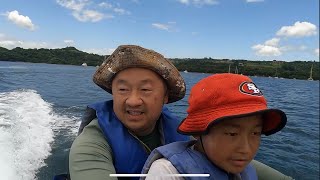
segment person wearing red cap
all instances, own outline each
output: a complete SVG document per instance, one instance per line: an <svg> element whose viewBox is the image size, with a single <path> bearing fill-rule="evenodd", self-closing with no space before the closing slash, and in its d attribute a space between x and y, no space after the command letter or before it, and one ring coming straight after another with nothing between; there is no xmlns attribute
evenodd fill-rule
<svg viewBox="0 0 320 180"><path fill-rule="evenodd" d="M151 154L145 164L142 172L150 174L145 179L169 179L165 174L178 174L177 176L169 176L173 179L182 179L179 174L184 174L186 179L196 179L200 177L187 176L189 174L208 175L210 179L227 180L231 179L244 180L249 180L258 178L255 168L250 164L257 152L260 144L261 134L268 136L281 130L285 125L287 121L286 114L282 111L278 109L271 109L267 108L267 102L263 95L262 91L255 85L249 77L242 75L226 73L227 74L216 74L203 79L197 83L192 87L189 99L189 106L187 110L188 116L178 125L178 132L181 134L194 136L196 140L181 142L175 142L155 149ZM288 179L292 179L284 175L280 178Z"/></svg>

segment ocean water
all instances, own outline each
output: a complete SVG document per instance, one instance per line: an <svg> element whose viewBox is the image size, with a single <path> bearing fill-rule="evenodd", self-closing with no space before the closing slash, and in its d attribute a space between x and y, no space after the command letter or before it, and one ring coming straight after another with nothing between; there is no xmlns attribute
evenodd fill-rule
<svg viewBox="0 0 320 180"><path fill-rule="evenodd" d="M68 165L68 153L72 142L76 136L82 114L87 105L99 101L108 100L113 98L92 82L92 76L96 69L95 67L87 67L63 65L55 65L0 61L0 174L1 180L50 180L56 174L66 172ZM286 112L288 119L287 125L280 133L262 138L261 146L256 159L296 179L307 179L314 180L319 179L319 81L314 81L259 77L251 77L264 94L271 108L279 108ZM181 72L187 83L187 96L179 102L166 105L182 120L186 115L188 93L193 84L211 74L199 73L187 73Z"/></svg>

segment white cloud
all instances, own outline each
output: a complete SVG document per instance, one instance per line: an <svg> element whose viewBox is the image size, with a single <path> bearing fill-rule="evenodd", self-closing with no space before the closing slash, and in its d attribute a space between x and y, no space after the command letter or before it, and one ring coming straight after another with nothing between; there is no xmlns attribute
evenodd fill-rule
<svg viewBox="0 0 320 180"><path fill-rule="evenodd" d="M126 9L118 8L114 8L113 11L117 13L122 15L125 14L132 14L130 12L125 10Z"/></svg>
<svg viewBox="0 0 320 180"><path fill-rule="evenodd" d="M192 4L196 6L211 5L215 5L219 3L218 0L178 0L178 2L179 2L186 5Z"/></svg>
<svg viewBox="0 0 320 180"><path fill-rule="evenodd" d="M84 22L96 22L100 21L104 19L109 19L114 18L114 15L105 13L103 12L97 11L96 8L100 8L101 9L110 11L110 13L115 13L121 15L128 15L132 14L128 11L122 8L120 8L120 4L118 3L115 5L112 4L107 2L102 2L98 4L91 0L56 0L56 1L59 5L72 11L72 15L79 21Z"/></svg>
<svg viewBox="0 0 320 180"><path fill-rule="evenodd" d="M273 38L271 39L266 41L265 44L265 45L272 46L278 46L280 39L278 38Z"/></svg>
<svg viewBox="0 0 320 180"><path fill-rule="evenodd" d="M59 5L72 11L72 15L79 21L84 22L97 22L102 20L103 19L109 19L114 18L114 16L110 14L106 14L98 11L97 10L93 10L87 7L90 5L96 6L97 7L110 8L114 7L112 5L106 2L103 2L99 4L95 4L93 1L89 0L56 0L56 1ZM125 11L126 13L128 12L126 11Z"/></svg>
<svg viewBox="0 0 320 180"><path fill-rule="evenodd" d="M26 48L24 49L33 48L49 48L49 45L47 43L43 42L35 42L27 41L11 40L0 40L0 46L8 49L12 49L17 47Z"/></svg>
<svg viewBox="0 0 320 180"><path fill-rule="evenodd" d="M130 12L124 9L119 7L115 7L115 6L111 4L106 2L103 2L101 3L97 6L107 9L112 9L112 11L116 13L121 15L128 14L128 15L131 14ZM120 6L119 2L116 6Z"/></svg>
<svg viewBox="0 0 320 180"><path fill-rule="evenodd" d="M101 55L109 55L113 53L115 49L109 48L110 49L104 48L100 49L83 49L84 52L96 54Z"/></svg>
<svg viewBox="0 0 320 180"><path fill-rule="evenodd" d="M251 47L254 51L255 51L256 55L265 56L279 56L283 54L285 52L310 52L311 49L304 45L290 45L290 44L279 46L280 39L279 37L277 38L273 38L264 42L263 44L258 44ZM275 34L279 36L292 37L304 37L314 35L318 34L317 33L317 28L315 25L308 22L301 22L297 21L293 26L284 26ZM315 54L317 54L316 51Z"/></svg>
<svg viewBox="0 0 320 180"><path fill-rule="evenodd" d="M278 47L280 40L279 38L272 38L272 39L265 41L264 44L258 44L251 47L254 51L255 50L256 55L263 56L278 56L282 54L282 52L281 48Z"/></svg>
<svg viewBox="0 0 320 180"><path fill-rule="evenodd" d="M307 22L302 22L296 21L293 26L285 26L281 27L281 29L276 33L278 36L295 37L302 37L316 35L317 33L317 28L314 24Z"/></svg>
<svg viewBox="0 0 320 180"><path fill-rule="evenodd" d="M32 23L31 19L27 16L20 15L18 11L16 10L9 12L6 13L7 19L20 27L28 29L32 31L35 29L35 25Z"/></svg>
<svg viewBox="0 0 320 180"><path fill-rule="evenodd" d="M107 8L108 9L113 7L112 4L105 2L103 2L99 4L100 7Z"/></svg>
<svg viewBox="0 0 320 180"><path fill-rule="evenodd" d="M186 4L189 4L189 0L178 0L180 3L188 5Z"/></svg>
<svg viewBox="0 0 320 180"><path fill-rule="evenodd" d="M169 31L169 28L170 26L166 24L154 23L153 22L152 26L158 29Z"/></svg>
<svg viewBox="0 0 320 180"><path fill-rule="evenodd" d="M73 45L74 44L74 40L64 40L63 42L68 45Z"/></svg>
<svg viewBox="0 0 320 180"><path fill-rule="evenodd" d="M44 42L39 42L29 41L17 40L14 38L8 37L7 35L0 33L0 47L3 47L8 49L12 49L18 47L20 47L26 49L30 49L28 48L35 49L43 48L50 49L63 48L67 46L75 46L74 44L74 40L64 40L63 43L57 44L48 43ZM113 48L106 48L96 49L93 48L89 49L82 49L82 51L89 53L97 54L102 55L109 55L113 53L115 49Z"/></svg>
<svg viewBox="0 0 320 180"><path fill-rule="evenodd" d="M0 40L0 47L5 47L3 48L11 49L16 47L22 44L17 41L7 40Z"/></svg>
<svg viewBox="0 0 320 180"><path fill-rule="evenodd" d="M87 1L85 0L56 0L57 3L63 7L67 8L68 9L76 11L80 11L87 5Z"/></svg>
<svg viewBox="0 0 320 180"><path fill-rule="evenodd" d="M258 45L253 46L252 49L256 50L256 54L260 56L280 56L282 54L279 48L277 47L265 45L258 44Z"/></svg>
<svg viewBox="0 0 320 180"><path fill-rule="evenodd" d="M72 13L74 17L78 20L82 22L89 22L87 21L96 22L102 20L104 17L109 18L113 18L113 16L106 16L103 14L97 11L89 10L86 10L82 11L75 11Z"/></svg>
<svg viewBox="0 0 320 180"><path fill-rule="evenodd" d="M152 23L152 25L153 27L158 29L163 30L170 32L175 32L177 31L175 27L176 22L169 22L165 24L161 23Z"/></svg>
<svg viewBox="0 0 320 180"><path fill-rule="evenodd" d="M265 0L246 0L247 3L252 3L259 2L263 2Z"/></svg>
<svg viewBox="0 0 320 180"><path fill-rule="evenodd" d="M59 45L54 45L49 43L43 42L30 41L18 40L16 38L10 37L4 34L0 34L0 46L8 49L12 49L17 47L26 48L24 49L33 48L55 48L64 47L63 45L57 46Z"/></svg>
<svg viewBox="0 0 320 180"><path fill-rule="evenodd" d="M314 50L315 55L319 57L319 48L318 48Z"/></svg>

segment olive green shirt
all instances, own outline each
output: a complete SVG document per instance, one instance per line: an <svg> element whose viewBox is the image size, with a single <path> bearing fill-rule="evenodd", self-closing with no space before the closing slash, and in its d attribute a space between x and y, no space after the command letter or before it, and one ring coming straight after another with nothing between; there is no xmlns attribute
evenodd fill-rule
<svg viewBox="0 0 320 180"><path fill-rule="evenodd" d="M104 135L98 123L97 119L93 119L83 130L81 134L74 141L70 150L69 159L69 166L70 176L72 180L101 180L118 179L116 178L110 177L110 174L115 174L116 172L113 163L113 158L112 150L104 136ZM141 142L149 153L154 149L162 145L161 142L161 135L157 127L151 134L144 136L137 137Z"/></svg>
<svg viewBox="0 0 320 180"><path fill-rule="evenodd" d="M109 174L115 174L116 172L113 163L113 158L112 151L109 145L104 137L103 133L98 123L97 119L93 119L91 123L84 128L82 133L76 138L71 147L69 157L69 166L70 176L72 180L100 180L117 179L109 176Z"/></svg>

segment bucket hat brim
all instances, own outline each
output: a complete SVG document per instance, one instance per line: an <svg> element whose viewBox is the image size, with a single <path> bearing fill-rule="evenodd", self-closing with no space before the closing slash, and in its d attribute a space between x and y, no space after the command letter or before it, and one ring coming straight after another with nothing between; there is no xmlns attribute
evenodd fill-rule
<svg viewBox="0 0 320 180"><path fill-rule="evenodd" d="M286 114L282 111L278 109L266 109L266 105L260 105L256 104L254 108L250 106L238 108L230 108L221 110L217 109L212 112L208 112L200 114L193 114L192 116L188 116L182 121L178 127L178 132L182 134L189 135L194 135L205 134L209 133L211 127L216 124L224 120L238 118L255 115L260 114L262 115L263 122L263 126L262 133L267 136L275 133L281 130L286 125L287 119Z"/></svg>

